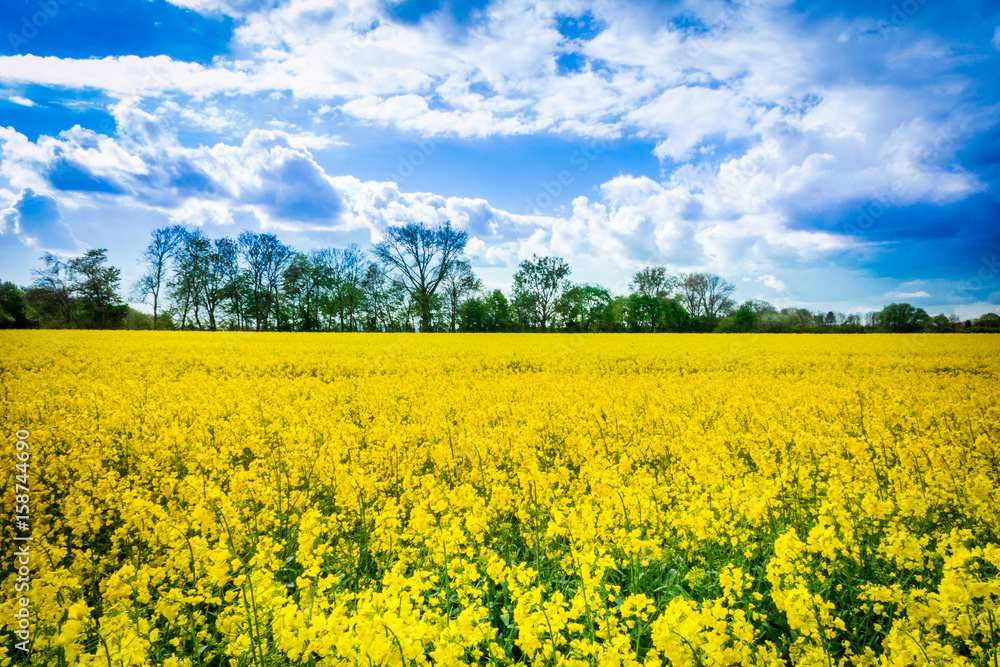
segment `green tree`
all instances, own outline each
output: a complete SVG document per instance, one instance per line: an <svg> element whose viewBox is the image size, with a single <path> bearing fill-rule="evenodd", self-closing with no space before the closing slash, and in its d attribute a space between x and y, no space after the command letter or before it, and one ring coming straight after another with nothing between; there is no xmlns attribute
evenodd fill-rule
<svg viewBox="0 0 1000 667"><path fill-rule="evenodd" d="M12 328L17 329L29 328L31 324L28 318L24 292L18 286L11 282L3 282L0 286L0 329Z"/></svg>
<svg viewBox="0 0 1000 667"><path fill-rule="evenodd" d="M211 310L210 327L214 329L214 298L215 294L209 294L213 284L212 257L213 246L211 240L201 229L191 232L183 231L181 245L176 254L176 266L173 279L170 284L171 296L181 309L182 317L182 329L186 323L188 313L192 312L196 328L202 329L201 314L203 307L208 315Z"/></svg>
<svg viewBox="0 0 1000 667"><path fill-rule="evenodd" d="M78 284L72 265L50 252L46 252L41 259L46 267L32 271L36 278L26 296L26 302L38 320L43 323L50 322L57 325L60 318L67 328L71 327L76 307L76 294L78 290Z"/></svg>
<svg viewBox="0 0 1000 667"><path fill-rule="evenodd" d="M568 287L566 279L571 271L569 264L559 257L540 257L533 255L531 259L522 261L514 275L514 299L527 325L539 324L542 331L546 331L555 311L555 306L563 292Z"/></svg>
<svg viewBox="0 0 1000 667"><path fill-rule="evenodd" d="M676 299L661 299L661 306L660 308L658 330L669 332L681 332L690 330L691 324L691 316Z"/></svg>
<svg viewBox="0 0 1000 667"><path fill-rule="evenodd" d="M802 332L814 325L813 315L806 309L800 308L785 308L780 313L786 317L789 332Z"/></svg>
<svg viewBox="0 0 1000 667"><path fill-rule="evenodd" d="M130 330L152 330L153 326L153 320L151 316L129 307L123 322L123 328Z"/></svg>
<svg viewBox="0 0 1000 667"><path fill-rule="evenodd" d="M981 329L990 331L995 330L1000 330L1000 316L996 313L985 313L973 322L973 326Z"/></svg>
<svg viewBox="0 0 1000 667"><path fill-rule="evenodd" d="M609 315L610 325L609 330L615 332L622 332L627 330L629 326L630 308L629 297L620 295L614 297L609 305Z"/></svg>
<svg viewBox="0 0 1000 667"><path fill-rule="evenodd" d="M754 314L758 316L768 312L777 312L776 308L768 301L759 299L747 299L744 303L749 304Z"/></svg>
<svg viewBox="0 0 1000 667"><path fill-rule="evenodd" d="M209 319L209 326L212 331L217 330L218 322L226 312L231 312L232 308L228 305L234 297L235 293L232 276L238 273L238 246L235 240L226 237L212 241L212 246L207 259L204 278L202 282L202 297Z"/></svg>
<svg viewBox="0 0 1000 667"><path fill-rule="evenodd" d="M120 284L120 269L107 265L107 249L94 249L86 252L83 256L70 260L69 265L72 272L80 276L78 290L82 307L94 314L95 318L99 318L100 328L105 329L108 322L108 315L112 313L118 325L128 313L119 294Z"/></svg>
<svg viewBox="0 0 1000 667"><path fill-rule="evenodd" d="M384 267L378 263L373 263L366 265L360 285L364 299L364 328L369 331L388 331L392 320L391 311L391 281Z"/></svg>
<svg viewBox="0 0 1000 667"><path fill-rule="evenodd" d="M655 332L661 316L662 304L661 300L650 294L643 292L634 292L627 297L626 308L624 313L625 323L629 331L636 332Z"/></svg>
<svg viewBox="0 0 1000 667"><path fill-rule="evenodd" d="M471 332L475 333L488 331L488 316L487 307L483 299L478 297L470 297L463 302L458 310L458 326L460 331L465 332Z"/></svg>
<svg viewBox="0 0 1000 667"><path fill-rule="evenodd" d="M954 326L950 318L943 314L938 314L931 319L930 324L931 330L937 333L949 333L954 331Z"/></svg>
<svg viewBox="0 0 1000 667"><path fill-rule="evenodd" d="M767 333L785 333L790 330L791 325L787 314L777 312L772 310L763 312L758 315L756 327L759 331Z"/></svg>
<svg viewBox="0 0 1000 667"><path fill-rule="evenodd" d="M886 306L875 315L876 326L880 331L893 333L914 332L921 331L930 321L929 315L921 308L917 308L907 303L894 304Z"/></svg>
<svg viewBox="0 0 1000 667"><path fill-rule="evenodd" d="M363 253L356 244L351 244L344 248L335 248L325 251L320 254L328 276L327 284L332 302L331 307L338 317L340 331L357 330L356 322L364 294L361 284L366 267Z"/></svg>
<svg viewBox="0 0 1000 667"><path fill-rule="evenodd" d="M285 311L292 329L300 331L317 331L320 326L320 298L320 283L319 279L320 267L313 263L312 258L302 253L296 253L283 275L282 289L287 305Z"/></svg>
<svg viewBox="0 0 1000 667"><path fill-rule="evenodd" d="M556 313L563 319L565 330L575 332L595 332L605 330L610 322L610 313L609 309L612 299L610 292L601 285L579 284L568 287L561 296L555 307Z"/></svg>
<svg viewBox="0 0 1000 667"><path fill-rule="evenodd" d="M484 303L486 307L487 321L487 330L493 332L504 332L510 330L512 323L512 311L510 302L500 289L495 289L484 298Z"/></svg>
<svg viewBox="0 0 1000 667"><path fill-rule="evenodd" d="M752 302L746 300L736 311L733 316L735 329L741 333L745 333L752 332L756 325L758 317L754 310Z"/></svg>
<svg viewBox="0 0 1000 667"><path fill-rule="evenodd" d="M459 308L458 314L460 331L494 333L500 331L509 331L511 325L510 304L502 291L494 290L485 296L476 296L466 299Z"/></svg>
<svg viewBox="0 0 1000 667"><path fill-rule="evenodd" d="M459 324L460 307L468 295L479 291L483 285L473 271L468 260L459 260L453 262L445 277L442 287L444 294L444 310L449 330L455 333Z"/></svg>

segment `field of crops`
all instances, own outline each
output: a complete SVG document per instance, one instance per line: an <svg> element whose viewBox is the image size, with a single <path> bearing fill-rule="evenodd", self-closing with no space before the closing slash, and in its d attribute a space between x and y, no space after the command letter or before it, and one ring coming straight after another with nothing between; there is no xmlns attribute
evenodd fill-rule
<svg viewBox="0 0 1000 667"><path fill-rule="evenodd" d="M0 584L1 666L24 657L15 646L19 597L30 599L32 665L398 665L408 664L661 665L997 665L1000 630L1000 520L997 495L1000 482L1000 338L980 336L471 335L227 334L0 331L0 409L4 576ZM19 533L12 519L16 478L28 470L31 530ZM16 594L15 535L31 535L30 591ZM16 469L15 433L27 430L31 467Z"/></svg>

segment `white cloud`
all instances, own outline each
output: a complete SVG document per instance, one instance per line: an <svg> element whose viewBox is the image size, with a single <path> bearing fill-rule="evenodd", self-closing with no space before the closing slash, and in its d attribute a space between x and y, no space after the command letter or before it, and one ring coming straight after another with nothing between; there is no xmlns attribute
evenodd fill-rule
<svg viewBox="0 0 1000 667"><path fill-rule="evenodd" d="M851 246L851 239L826 232L790 229L782 216L751 213L725 218L703 215L714 195L681 180L664 184L645 177L620 176L604 184L596 201L577 196L565 217L516 214L496 208L483 199L450 197L424 192L403 192L396 182L362 181L352 176L330 176L315 161L308 147L282 132L253 130L240 143L186 148L179 144L170 127L125 99L114 108L119 135L111 137L77 127L53 137L40 137L35 143L11 129L0 129L3 152L0 172L16 186L63 190L68 202L103 197L162 212L173 221L186 224L233 225L235 212L251 213L267 228L289 230L366 230L374 241L387 226L411 222L435 225L449 221L475 239L472 246L482 266L498 266L544 252L631 269L650 263L761 273L773 258L808 259Z"/></svg>
<svg viewBox="0 0 1000 667"><path fill-rule="evenodd" d="M882 298L901 299L931 298L931 294L923 290L911 292L897 291L891 291L884 294Z"/></svg>
<svg viewBox="0 0 1000 667"><path fill-rule="evenodd" d="M34 84L55 87L99 89L118 97L155 94L165 91L182 91L200 97L223 92L251 92L255 87L247 74L220 66L211 67L176 61L167 56L142 57L134 56L108 57L97 59L77 59L28 55L0 56L0 81L18 84Z"/></svg>
<svg viewBox="0 0 1000 667"><path fill-rule="evenodd" d="M24 245L35 250L66 254L80 250L82 246L70 229L63 221L57 200L49 194L35 192L29 188L25 188L12 203L0 211L0 237L9 234L17 239Z"/></svg>
<svg viewBox="0 0 1000 667"><path fill-rule="evenodd" d="M261 4L258 0L167 0L170 4L204 14L209 15L223 14L235 17L238 17L253 9Z"/></svg>
<svg viewBox="0 0 1000 667"><path fill-rule="evenodd" d="M995 28L992 43L993 48L1000 50L1000 26Z"/></svg>
<svg viewBox="0 0 1000 667"><path fill-rule="evenodd" d="M699 86L681 86L667 90L654 100L630 112L627 118L641 129L640 134L667 137L657 144L654 154L661 158L670 158L678 162L687 161L692 155L692 149L710 135L719 134L730 140L746 136L751 132L750 118L755 112L731 90L715 89Z"/></svg>
<svg viewBox="0 0 1000 667"><path fill-rule="evenodd" d="M175 220L195 224L232 222L232 210L252 212L267 227L336 228L342 206L339 193L303 143L280 131L252 130L239 145L220 143L210 147L187 148L180 145L170 129L157 118L124 101L114 108L119 134L112 138L77 126L54 137L40 136L36 143L8 128L0 128L0 141L3 145L0 173L18 188L61 189L71 198L122 198L134 204L164 212Z"/></svg>
<svg viewBox="0 0 1000 667"><path fill-rule="evenodd" d="M935 314L938 312L949 313L953 313L958 316L961 320L973 320L987 313L995 313L1000 314L1000 305L985 301L979 301L970 303L955 305L943 305L935 307L929 307L928 312Z"/></svg>
<svg viewBox="0 0 1000 667"><path fill-rule="evenodd" d="M923 109L928 116L955 106L937 91L902 97L894 85L851 82L839 88L826 82L825 53L835 48L843 25L804 34L786 12L767 3L692 6L682 9L709 27L701 34L665 23L662 14L654 22L643 7L589 0L496 0L470 25L458 26L443 11L413 25L392 20L382 0L291 0L276 7L253 0L174 0L174 4L209 14L240 15L232 51L254 55L249 61L221 58L209 65L179 62L165 56L146 58L127 56L85 60L30 56L0 57L0 81L104 90L115 97L182 93L196 99L290 91L295 100L311 100L327 112L338 107L355 119L430 136L486 137L551 131L589 137L613 137L629 134L653 139L658 157L680 162L694 158L707 142L754 139L781 124L836 146L815 151L847 164L850 151L862 150L873 163L889 133ZM591 39L567 40L557 30L557 16L581 15L588 11L604 29ZM195 112L188 104L175 112L212 131L227 129L232 120L209 104ZM570 51L583 59L579 71L561 72L557 60ZM801 178L823 177L821 164ZM903 54L903 66L918 56ZM962 191L959 177L952 191Z"/></svg>
<svg viewBox="0 0 1000 667"><path fill-rule="evenodd" d="M763 283L767 287L781 294L787 293L787 287L784 282L779 279L775 276L770 274L758 276L756 280Z"/></svg>
<svg viewBox="0 0 1000 667"><path fill-rule="evenodd" d="M925 88L831 73L828 63L864 50L866 26L841 23L803 33L780 3L709 3L684 9L708 27L701 33L651 19L643 7L586 0L497 0L468 25L458 25L442 12L415 24L391 20L381 0L290 0L277 6L252 0L171 0L174 4L207 14L239 16L232 51L249 60L220 58L208 65L180 62L165 56L81 59L29 56L0 57L0 82L102 90L112 98L118 133L114 138L78 128L32 142L13 130L0 128L3 151L0 173L16 188L63 189L59 203L70 207L84 198L121 198L187 223L233 224L235 213L251 213L267 227L291 229L368 230L374 240L388 223L453 221L468 232L483 265L506 265L537 249L634 268L651 262L749 275L780 294L788 289L774 274L777 263L810 261L864 246L845 229L812 230L795 224L809 214L868 199L891 205L952 202L984 188L975 175L954 166L955 148L987 123L963 105L963 79ZM390 127L426 137L481 137L557 133L583 137L644 137L671 172L655 178L624 174L603 183L597 196L576 198L564 217L517 215L480 200L400 191L407 159L381 182L325 173L311 152L344 143L326 131L346 121ZM589 11L603 30L592 39L566 40L558 31L556 18ZM929 40L892 56L896 72L933 54L946 58L942 45ZM184 147L172 128L190 126L226 137L209 146ZM310 127L302 131L283 110L301 105ZM282 110L256 122L251 111L262 100ZM559 58L570 52L582 58L578 70L560 69Z"/></svg>

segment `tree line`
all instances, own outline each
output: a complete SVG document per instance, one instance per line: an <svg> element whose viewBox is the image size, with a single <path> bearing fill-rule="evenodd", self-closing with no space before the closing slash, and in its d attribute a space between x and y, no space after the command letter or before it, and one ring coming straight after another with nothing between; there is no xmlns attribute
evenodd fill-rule
<svg viewBox="0 0 1000 667"><path fill-rule="evenodd" d="M465 253L468 235L447 223L437 227L413 224L387 228L384 239L365 252L355 244L300 253L271 234L244 231L237 237L209 238L204 232L177 225L154 230L139 260L144 272L128 292L129 300L151 306L151 316L127 305L119 269L108 265L106 249L94 249L70 260L46 252L30 286L0 283L0 328L63 328L291 331L604 332L915 332L1000 331L1000 316L992 312L966 322L941 314L933 316L909 304L892 304L864 315L777 308L762 300L748 300L738 304L733 298L736 286L711 273L672 274L663 266L649 266L632 275L627 294L618 296L599 284L572 282L572 267L562 258L535 255L517 265L511 292L484 289Z"/></svg>

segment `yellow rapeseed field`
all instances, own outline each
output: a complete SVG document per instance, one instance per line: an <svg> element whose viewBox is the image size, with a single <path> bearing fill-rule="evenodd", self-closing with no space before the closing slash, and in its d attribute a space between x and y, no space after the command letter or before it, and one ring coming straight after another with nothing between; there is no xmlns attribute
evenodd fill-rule
<svg viewBox="0 0 1000 667"><path fill-rule="evenodd" d="M1 666L21 659L14 612L29 598L32 664L109 666L510 664L559 665L998 665L1000 572L1000 406L1000 338L983 336L468 335L288 334L0 331L0 427L4 433L2 542L5 567L0 595ZM16 592L15 537L30 534L30 591ZM13 523L16 477L27 474L31 530L20 533ZM17 431L28 431L27 449L15 449ZM17 469L19 451L29 451L29 467Z"/></svg>

